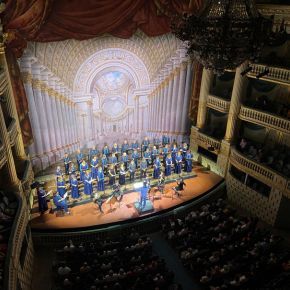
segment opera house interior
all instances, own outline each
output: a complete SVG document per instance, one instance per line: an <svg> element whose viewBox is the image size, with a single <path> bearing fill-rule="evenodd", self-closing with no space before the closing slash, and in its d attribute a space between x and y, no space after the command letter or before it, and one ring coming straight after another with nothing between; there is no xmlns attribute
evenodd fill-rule
<svg viewBox="0 0 290 290"><path fill-rule="evenodd" d="M0 290L153 290L290 289L290 0L85 0L0 0Z"/></svg>

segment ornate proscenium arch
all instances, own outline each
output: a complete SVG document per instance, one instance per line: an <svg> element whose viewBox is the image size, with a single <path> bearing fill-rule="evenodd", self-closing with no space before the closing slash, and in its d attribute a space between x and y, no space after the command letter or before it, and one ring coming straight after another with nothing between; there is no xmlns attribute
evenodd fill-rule
<svg viewBox="0 0 290 290"><path fill-rule="evenodd" d="M128 74L134 81L135 87L137 89L147 89L150 83L150 80L147 68L143 62L138 56L131 52L120 48L112 48L110 49L105 49L97 52L87 59L80 67L75 77L74 82L73 89L74 95L79 96L83 94L90 94L91 92L92 83L95 79L97 75L101 72L110 68L120 68L120 70L125 70Z"/></svg>

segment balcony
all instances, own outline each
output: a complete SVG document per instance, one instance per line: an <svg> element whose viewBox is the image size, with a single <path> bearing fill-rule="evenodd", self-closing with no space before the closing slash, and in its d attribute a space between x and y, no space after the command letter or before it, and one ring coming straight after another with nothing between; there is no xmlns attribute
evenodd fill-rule
<svg viewBox="0 0 290 290"><path fill-rule="evenodd" d="M256 75L265 71L266 67L267 68L269 69L269 73L265 76L261 77L260 79L267 81L269 81L285 85L290 85L290 70L288 69L270 66L262 64L255 64L251 63L250 66L253 67L251 71L247 73L247 76L252 78L256 78Z"/></svg>
<svg viewBox="0 0 290 290"><path fill-rule="evenodd" d="M7 130L8 130L9 137L11 146L14 146L15 145L15 141L18 134L18 133L16 125L16 120L14 119L12 119L9 125Z"/></svg>
<svg viewBox="0 0 290 290"><path fill-rule="evenodd" d="M266 127L281 131L282 132L289 134L290 132L290 121L288 120L275 115L273 115L270 113L263 112L258 110L243 106L241 106L239 117L240 119L245 121L250 122Z"/></svg>
<svg viewBox="0 0 290 290"><path fill-rule="evenodd" d="M4 68L0 69L0 95L1 95L6 91L7 85L7 81L4 69L2 69Z"/></svg>
<svg viewBox="0 0 290 290"><path fill-rule="evenodd" d="M213 109L223 113L228 113L229 111L230 105L230 101L228 101L224 99L213 95L209 95L208 97L207 106Z"/></svg>
<svg viewBox="0 0 290 290"><path fill-rule="evenodd" d="M281 175L277 172L250 159L246 157L242 154L232 147L231 150L230 160L231 164L240 170L251 175L264 183L269 186L277 188L282 191L285 191L289 185L289 180L285 177Z"/></svg>
<svg viewBox="0 0 290 290"><path fill-rule="evenodd" d="M0 169L3 167L6 161L6 156L5 152L4 145L0 143Z"/></svg>
<svg viewBox="0 0 290 290"><path fill-rule="evenodd" d="M200 146L208 150L208 147L213 147L214 149L214 151L213 152L217 154L219 153L221 145L221 141L218 140L203 133L199 132L198 131L196 143Z"/></svg>
<svg viewBox="0 0 290 290"><path fill-rule="evenodd" d="M25 160L24 165L24 172L21 181L24 192L30 192L31 188L30 189L30 184L33 182L34 176L30 160Z"/></svg>

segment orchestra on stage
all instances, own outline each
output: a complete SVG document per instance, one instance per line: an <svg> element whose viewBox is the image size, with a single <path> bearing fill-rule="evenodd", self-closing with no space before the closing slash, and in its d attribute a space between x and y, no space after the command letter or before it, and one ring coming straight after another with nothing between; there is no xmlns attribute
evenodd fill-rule
<svg viewBox="0 0 290 290"><path fill-rule="evenodd" d="M175 142L170 143L169 136L163 136L162 139L154 138L151 143L147 136L140 144L137 140L130 145L126 139L122 144L115 143L110 147L106 143L102 149L94 147L85 153L78 150L74 158L65 153L63 158L64 166L64 172L59 165L56 170L56 195L53 200L60 206L63 205L66 211L68 206L64 204L69 191L71 199L78 199L81 197L80 186L82 185L84 195L92 197L102 212L102 195L96 193L103 192L103 197L106 189L112 189L109 198L119 195L121 191L121 186L126 188L126 184L139 180L143 180L146 184L147 191L143 189L142 193L150 191L150 178L158 180L157 186L153 189L163 193L165 182L165 177L168 177L174 173L179 175L183 172L191 173L193 164L193 156L185 141L180 146ZM41 195L46 195L42 191Z"/></svg>

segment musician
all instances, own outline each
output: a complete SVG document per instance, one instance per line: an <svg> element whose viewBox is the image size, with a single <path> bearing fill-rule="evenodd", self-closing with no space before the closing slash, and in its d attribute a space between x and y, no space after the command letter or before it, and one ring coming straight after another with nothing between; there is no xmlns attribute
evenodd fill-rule
<svg viewBox="0 0 290 290"><path fill-rule="evenodd" d="M185 165L185 171L188 172L188 173L192 171L193 157L193 156L190 150L187 150Z"/></svg>
<svg viewBox="0 0 290 290"><path fill-rule="evenodd" d="M61 176L62 178L63 174L61 170L60 166L57 166L56 173L56 177L60 177Z"/></svg>
<svg viewBox="0 0 290 290"><path fill-rule="evenodd" d="M178 196L180 195L180 191L184 190L184 186L186 186L186 185L182 177L180 176L179 175L179 179L176 180L177 186L172 188Z"/></svg>
<svg viewBox="0 0 290 290"><path fill-rule="evenodd" d="M116 174L115 167L112 163L110 166L109 172L108 170L109 180L109 185L113 186L115 184L115 180Z"/></svg>
<svg viewBox="0 0 290 290"><path fill-rule="evenodd" d="M156 147L157 146L153 146L153 148L151 154L151 163L154 164L154 160L155 160L158 155L159 157L159 152Z"/></svg>
<svg viewBox="0 0 290 290"><path fill-rule="evenodd" d="M144 207L145 209L147 197L149 189L149 187L148 187L146 182L144 182L140 192L140 209L142 210Z"/></svg>
<svg viewBox="0 0 290 290"><path fill-rule="evenodd" d="M159 177L157 186L159 191L163 194L164 189L165 185L165 180L163 172L160 172L160 176Z"/></svg>
<svg viewBox="0 0 290 290"><path fill-rule="evenodd" d="M84 158L83 154L79 151L81 150L79 149L78 148L76 158L78 166L78 170L80 171L80 166Z"/></svg>
<svg viewBox="0 0 290 290"><path fill-rule="evenodd" d="M64 156L64 160L65 174L68 175L69 173L69 166L71 162L71 161L67 153L65 153Z"/></svg>
<svg viewBox="0 0 290 290"><path fill-rule="evenodd" d="M163 146L170 143L169 137L165 135L163 135L162 138L162 144Z"/></svg>
<svg viewBox="0 0 290 290"><path fill-rule="evenodd" d="M80 198L78 197L80 196L79 193L78 181L75 175L72 175L71 178L70 182L71 186L71 197L74 199Z"/></svg>
<svg viewBox="0 0 290 290"><path fill-rule="evenodd" d="M148 147L144 153L143 157L144 157L147 163L147 166L149 166L151 158L151 151L150 153L149 149Z"/></svg>
<svg viewBox="0 0 290 290"><path fill-rule="evenodd" d="M173 164L172 159L173 158L169 155L167 155L166 160L165 172L165 176L170 176L171 174L171 169Z"/></svg>
<svg viewBox="0 0 290 290"><path fill-rule="evenodd" d="M171 149L171 155L174 166L176 163L176 157L178 150L176 143L174 143Z"/></svg>
<svg viewBox="0 0 290 290"><path fill-rule="evenodd" d="M111 151L113 155L114 152L114 154L117 159L117 162L119 157L118 155L120 151L119 147L117 143L114 143Z"/></svg>
<svg viewBox="0 0 290 290"><path fill-rule="evenodd" d="M159 137L155 137L153 141L153 142L157 149L159 149L159 148L161 145L161 139L160 141Z"/></svg>
<svg viewBox="0 0 290 290"><path fill-rule="evenodd" d="M139 150L140 149L139 144L137 140L135 140L134 144L133 142L131 146L132 150Z"/></svg>
<svg viewBox="0 0 290 290"><path fill-rule="evenodd" d="M84 178L84 193L85 195L89 195L91 196L93 192L93 188L92 183L93 182L92 177L88 169L85 173Z"/></svg>
<svg viewBox="0 0 290 290"><path fill-rule="evenodd" d="M105 175L107 172L108 164L108 160L106 155L104 153L101 160L102 168Z"/></svg>
<svg viewBox="0 0 290 290"><path fill-rule="evenodd" d="M124 151L121 157L121 160L120 161L124 164L125 168L126 171L128 168L128 163L129 159L127 153L125 152Z"/></svg>
<svg viewBox="0 0 290 290"><path fill-rule="evenodd" d="M126 172L124 164L123 163L120 165L119 178L119 183L120 185L124 185L125 183L126 177L125 179L126 175Z"/></svg>
<svg viewBox="0 0 290 290"><path fill-rule="evenodd" d="M53 197L53 201L58 210L64 210L66 214L67 214L71 213L69 212L67 203L66 199L66 195L62 197L58 192L55 192Z"/></svg>
<svg viewBox="0 0 290 290"><path fill-rule="evenodd" d="M97 180L98 182L97 187L97 191L103 191L105 190L105 186L104 179L105 178L103 170L101 166L99 166L97 173Z"/></svg>
<svg viewBox="0 0 290 290"><path fill-rule="evenodd" d="M38 184L36 188L37 191L38 205L39 212L42 214L44 214L44 212L48 210L47 200L46 198L50 193L51 192L46 193L46 192L43 188L43 187Z"/></svg>
<svg viewBox="0 0 290 290"><path fill-rule="evenodd" d="M89 154L89 160L88 160L90 163L94 156L98 157L96 156L99 154L99 150L95 147L97 146L94 146L90 149Z"/></svg>
<svg viewBox="0 0 290 290"><path fill-rule="evenodd" d="M175 169L175 173L180 174L182 169L182 156L180 151L178 151L176 158Z"/></svg>
<svg viewBox="0 0 290 290"><path fill-rule="evenodd" d="M142 151L145 152L149 146L150 142L147 136L146 136L142 143Z"/></svg>
<svg viewBox="0 0 290 290"><path fill-rule="evenodd" d="M123 143L121 148L121 152L124 153L128 154L129 146L128 141L125 139Z"/></svg>
<svg viewBox="0 0 290 290"><path fill-rule="evenodd" d="M106 144L103 149L103 152L102 150L103 155L106 155L107 159L110 153L110 151L108 145Z"/></svg>
<svg viewBox="0 0 290 290"><path fill-rule="evenodd" d="M97 178L98 162L97 157L95 154L93 158L91 161L91 172L92 178L96 180Z"/></svg>
<svg viewBox="0 0 290 290"><path fill-rule="evenodd" d="M162 149L161 154L162 152L163 159L163 163L165 167L166 164L166 158L169 153L169 148L167 143Z"/></svg>
<svg viewBox="0 0 290 290"><path fill-rule="evenodd" d="M137 150L134 150L132 154L132 158L134 161L136 167L137 169L138 165L139 154Z"/></svg>
<svg viewBox="0 0 290 290"><path fill-rule="evenodd" d="M117 170L117 168L118 160L115 154L116 153L112 153L112 154L110 158L110 163L112 166L113 164L116 172Z"/></svg>
<svg viewBox="0 0 290 290"><path fill-rule="evenodd" d="M80 165L80 180L83 181L84 181L85 172L89 169L88 165L84 159L83 159Z"/></svg>
<svg viewBox="0 0 290 290"><path fill-rule="evenodd" d="M145 158L144 156L140 164L140 171L141 169L140 179L145 178L146 178L147 169L148 167L147 162Z"/></svg>
<svg viewBox="0 0 290 290"><path fill-rule="evenodd" d="M130 181L130 182L134 181L135 176L136 166L134 160L132 159L129 165Z"/></svg>
<svg viewBox="0 0 290 290"><path fill-rule="evenodd" d="M181 149L182 149L182 156L184 162L186 158L187 149L188 151L188 146L186 142L184 142Z"/></svg>
<svg viewBox="0 0 290 290"><path fill-rule="evenodd" d="M161 163L158 154L154 162L154 167L153 176L156 180L159 176L160 174Z"/></svg>
<svg viewBox="0 0 290 290"><path fill-rule="evenodd" d="M65 195L66 191L66 187L65 182L62 177L63 176L59 176L58 178L57 176L57 190L58 194L62 197Z"/></svg>

